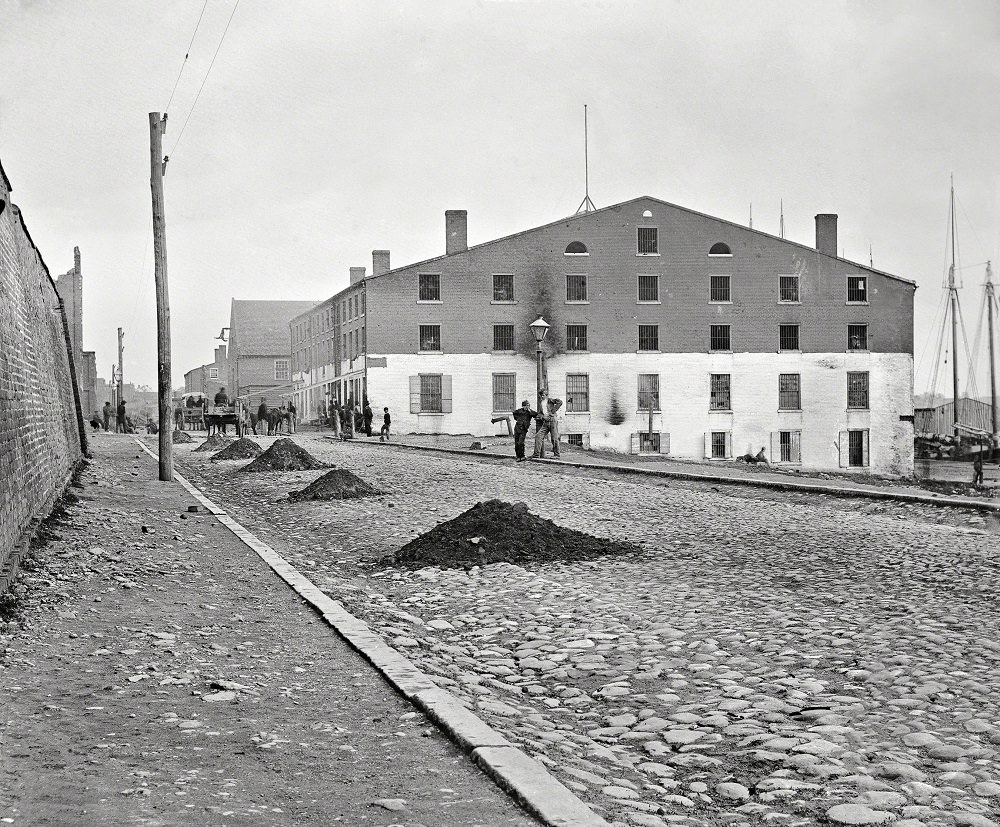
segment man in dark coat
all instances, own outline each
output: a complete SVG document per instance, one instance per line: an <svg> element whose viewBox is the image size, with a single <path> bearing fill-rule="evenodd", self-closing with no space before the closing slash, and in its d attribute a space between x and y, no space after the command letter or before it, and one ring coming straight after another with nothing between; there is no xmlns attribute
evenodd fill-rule
<svg viewBox="0 0 1000 827"><path fill-rule="evenodd" d="M108 432L110 427L110 420L112 413L112 409L110 401L106 401L102 409L103 427L104 432Z"/></svg>
<svg viewBox="0 0 1000 827"><path fill-rule="evenodd" d="M265 427L267 426L268 412L266 402L264 397L261 397L260 405L257 410L257 422L253 426L254 434L257 435L257 424L263 423Z"/></svg>
<svg viewBox="0 0 1000 827"><path fill-rule="evenodd" d="M118 403L116 413L116 433L127 433L126 412L126 404L124 400L120 400Z"/></svg>
<svg viewBox="0 0 1000 827"><path fill-rule="evenodd" d="M365 397L363 411L363 423L366 436L371 437L372 435L372 425L374 414L369 402Z"/></svg>
<svg viewBox="0 0 1000 827"><path fill-rule="evenodd" d="M520 462L525 460L525 440L532 421L537 415L535 411L531 410L529 400L524 400L521 407L513 412L513 417L515 421L514 434L514 441L516 461Z"/></svg>

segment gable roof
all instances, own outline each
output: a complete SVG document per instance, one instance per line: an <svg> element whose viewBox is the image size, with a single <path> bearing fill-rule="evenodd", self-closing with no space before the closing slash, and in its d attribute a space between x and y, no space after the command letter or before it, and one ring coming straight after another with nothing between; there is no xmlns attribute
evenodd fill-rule
<svg viewBox="0 0 1000 827"><path fill-rule="evenodd" d="M823 253L809 246L713 216L650 196L642 196L589 212L565 217L531 229L525 230L475 245L462 252L450 255L462 255L470 251L480 250L496 244L519 238L534 232L551 228L576 220L586 220L599 214L619 209L642 202L648 202L692 215L734 228L742 232L768 238L835 261L841 261L864 270L916 287L916 282L863 264ZM449 257L449 255L435 257L393 269L378 276L368 276L367 280L397 273L400 271L437 262Z"/></svg>
<svg viewBox="0 0 1000 827"><path fill-rule="evenodd" d="M231 316L230 323L232 348L229 356L282 356L290 354L290 336L289 323L296 316L315 306L319 302L300 301L238 300L233 298L231 306Z"/></svg>

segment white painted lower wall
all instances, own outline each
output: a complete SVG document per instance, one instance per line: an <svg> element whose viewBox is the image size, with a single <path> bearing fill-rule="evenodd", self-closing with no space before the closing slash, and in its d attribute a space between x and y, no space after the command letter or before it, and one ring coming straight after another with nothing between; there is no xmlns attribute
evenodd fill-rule
<svg viewBox="0 0 1000 827"><path fill-rule="evenodd" d="M628 452L633 448L632 435L648 428L648 411L638 411L638 374L659 374L661 410L653 414L653 430L669 435L669 456L705 460L705 432L730 431L733 454L756 453L762 446L773 463L772 434L781 430L801 431L801 468L805 470L846 470L891 475L911 475L913 464L912 382L914 365L911 354L853 353L640 353L608 354L561 354L547 360L550 393L566 400L566 374L589 375L589 412L563 412L560 424L562 434L588 434L590 447ZM522 356L502 354L369 354L386 358L386 368L368 367L369 399L377 412L389 406L395 432L489 435L507 432L503 424L493 424L492 373L516 373L516 398L535 404L536 365ZM452 412L439 414L410 413L409 377L423 373L452 376ZM868 430L868 467L843 468L840 434L851 429ZM869 410L847 410L847 371L869 371ZM778 374L799 373L802 411L778 411ZM709 411L711 373L731 374L732 412ZM626 420L614 426L608 420L614 396Z"/></svg>

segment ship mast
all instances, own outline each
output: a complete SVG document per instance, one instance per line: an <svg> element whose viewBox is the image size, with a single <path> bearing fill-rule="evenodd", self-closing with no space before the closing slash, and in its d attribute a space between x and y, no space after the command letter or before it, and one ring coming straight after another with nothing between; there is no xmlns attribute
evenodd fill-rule
<svg viewBox="0 0 1000 827"><path fill-rule="evenodd" d="M952 351L953 405L954 436L959 439L959 383L958 360L958 293L955 281L955 211L953 178L952 180L950 196L951 250L951 262L948 274L948 287L950 299Z"/></svg>
<svg viewBox="0 0 1000 827"><path fill-rule="evenodd" d="M991 263L987 260L986 267L986 282L985 286L986 292L989 356L991 398L992 430L994 441L1000 431L998 424L998 410L996 376L994 332L994 308L996 301L992 279Z"/></svg>

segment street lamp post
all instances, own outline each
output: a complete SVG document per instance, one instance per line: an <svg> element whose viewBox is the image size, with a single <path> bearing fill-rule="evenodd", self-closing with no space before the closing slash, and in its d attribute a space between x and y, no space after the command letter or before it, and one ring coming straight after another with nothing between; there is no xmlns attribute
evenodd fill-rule
<svg viewBox="0 0 1000 827"><path fill-rule="evenodd" d="M536 409L541 413L541 403L543 388L543 361L542 342L545 338L549 330L550 326L541 316L535 321L529 327L536 341L536 351L537 373L536 390L537 394L536 405Z"/></svg>

